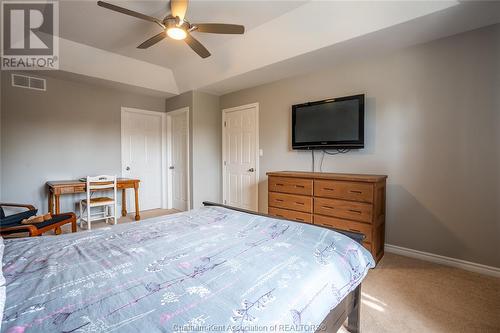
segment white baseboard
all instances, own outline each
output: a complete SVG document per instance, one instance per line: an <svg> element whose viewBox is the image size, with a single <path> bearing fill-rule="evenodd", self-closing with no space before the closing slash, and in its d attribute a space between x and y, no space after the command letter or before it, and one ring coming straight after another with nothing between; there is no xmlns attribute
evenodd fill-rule
<svg viewBox="0 0 500 333"><path fill-rule="evenodd" d="M389 244L385 244L384 248L386 252L392 253L413 258L431 262L448 266L462 269L487 275L496 277L500 277L500 268L485 265L454 258L439 255L402 247Z"/></svg>

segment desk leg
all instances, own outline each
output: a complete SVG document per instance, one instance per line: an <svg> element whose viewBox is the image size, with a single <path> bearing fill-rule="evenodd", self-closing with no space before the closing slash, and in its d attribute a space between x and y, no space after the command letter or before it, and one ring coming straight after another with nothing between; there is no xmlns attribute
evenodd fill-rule
<svg viewBox="0 0 500 333"><path fill-rule="evenodd" d="M138 221L140 220L139 200L138 193L138 184L135 184L134 186L135 204L135 220Z"/></svg>
<svg viewBox="0 0 500 333"><path fill-rule="evenodd" d="M126 189L122 189L122 208L121 213L124 218L127 214L126 191Z"/></svg>
<svg viewBox="0 0 500 333"><path fill-rule="evenodd" d="M60 214L60 196L59 194L55 194L55 214Z"/></svg>
<svg viewBox="0 0 500 333"><path fill-rule="evenodd" d="M54 209L53 204L53 194L50 190L49 192L48 197L48 211L50 214L54 214L53 209Z"/></svg>

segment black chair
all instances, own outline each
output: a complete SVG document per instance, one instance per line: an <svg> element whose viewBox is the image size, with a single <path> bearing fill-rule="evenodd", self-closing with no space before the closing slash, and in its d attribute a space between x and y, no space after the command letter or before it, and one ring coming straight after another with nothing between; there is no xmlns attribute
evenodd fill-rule
<svg viewBox="0 0 500 333"><path fill-rule="evenodd" d="M22 224L21 221L37 214L37 210L33 205L23 204L0 203L0 235L7 235L22 232L28 232L30 237L33 236L39 236L48 231L54 230L55 234L57 235L61 234L61 226L68 223L71 223L72 232L77 232L76 215L72 212L55 215L52 215L52 219L42 222L34 224ZM26 211L21 212L6 216L3 207L11 207L26 208Z"/></svg>

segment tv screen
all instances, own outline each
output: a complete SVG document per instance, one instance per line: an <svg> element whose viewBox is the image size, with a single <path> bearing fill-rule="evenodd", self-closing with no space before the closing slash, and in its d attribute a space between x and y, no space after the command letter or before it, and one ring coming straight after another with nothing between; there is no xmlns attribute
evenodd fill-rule
<svg viewBox="0 0 500 333"><path fill-rule="evenodd" d="M364 95L351 96L295 105L292 106L292 149L325 149L329 148L340 149L358 149L364 147Z"/></svg>

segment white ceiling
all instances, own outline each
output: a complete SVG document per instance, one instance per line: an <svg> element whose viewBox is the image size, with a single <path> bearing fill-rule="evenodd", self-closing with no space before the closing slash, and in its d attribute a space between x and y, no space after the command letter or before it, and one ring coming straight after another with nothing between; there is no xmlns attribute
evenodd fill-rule
<svg viewBox="0 0 500 333"><path fill-rule="evenodd" d="M97 1L60 1L60 37L115 53L145 61L169 68L174 68L187 61L199 61L200 59L184 42L167 39L146 50L136 49L139 44L161 31L159 27L155 24L122 14L97 6ZM195 1L190 1L186 19L193 23L231 23L244 25L247 32L305 3L306 1ZM168 1L121 1L105 0L111 3L161 19L170 13ZM234 38L241 38L241 36L219 35L200 33L192 33L195 37L207 47L215 56L217 47Z"/></svg>
<svg viewBox="0 0 500 333"><path fill-rule="evenodd" d="M192 22L214 22L243 24L246 28L246 34L234 36L193 33L211 51L212 56L203 60L182 42L169 40L163 41L147 50L136 49L137 45L157 33L159 28L154 24L98 7L95 1L80 1L66 0L60 2L60 34L64 39L76 42L86 54L103 53L103 60L93 60L96 64L88 73L109 65L110 80L133 84L150 80L155 80L155 90L165 91L166 95L177 94L192 89L201 89L221 94L322 68L351 58L361 53L380 52L420 43L484 26L500 22L500 2L416 1L367 1L363 2L299 1L191 1L186 17ZM108 1L115 4L153 16L161 18L168 13L168 3L164 1ZM146 73L143 78L127 82L122 75L112 75L126 63L133 64L138 62L145 69L135 74ZM77 58L77 50L71 59L63 59L67 68L80 69L77 74L85 74L89 56ZM173 77L163 80L151 77L152 72ZM117 62L110 61L111 54L117 54ZM96 48L107 52L95 52Z"/></svg>
<svg viewBox="0 0 500 333"><path fill-rule="evenodd" d="M409 46L427 42L486 26L500 23L500 1L483 2L477 1L470 1L457 6L412 20L336 44L316 50L231 77L207 84L201 90L219 95L287 78L320 70L347 62L385 54Z"/></svg>

